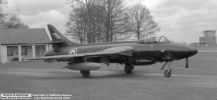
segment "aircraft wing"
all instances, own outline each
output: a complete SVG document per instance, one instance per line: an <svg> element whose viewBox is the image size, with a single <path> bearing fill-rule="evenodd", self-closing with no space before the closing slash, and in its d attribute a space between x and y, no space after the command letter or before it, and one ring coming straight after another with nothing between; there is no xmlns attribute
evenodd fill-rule
<svg viewBox="0 0 217 100"><path fill-rule="evenodd" d="M95 56L97 57L106 55L108 56L115 55L126 56L130 56L128 57L132 56L132 55L134 48L129 46L120 46L118 47L114 47L110 48L95 52L88 53L84 53L69 55L62 55L50 56L40 57L29 59L30 60L42 60L57 59L70 59L78 57L95 57Z"/></svg>

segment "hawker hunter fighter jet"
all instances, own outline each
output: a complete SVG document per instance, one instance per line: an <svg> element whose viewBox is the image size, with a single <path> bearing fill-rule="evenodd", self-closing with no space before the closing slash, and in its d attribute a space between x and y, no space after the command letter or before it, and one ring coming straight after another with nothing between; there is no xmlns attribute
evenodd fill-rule
<svg viewBox="0 0 217 100"><path fill-rule="evenodd" d="M134 66L143 65L150 65L159 62L166 62L162 65L161 70L165 69L164 73L164 77L169 78L171 75L172 70L171 66L168 66L172 62L176 60L186 59L186 69L189 65L188 62L188 58L196 54L197 50L194 48L186 45L173 42L169 40L163 36L159 37L153 37L148 39L135 41L116 42L106 43L85 44L81 44L75 43L69 40L65 37L52 25L48 25L48 29L50 33L52 40L51 44L52 44L53 49L47 52L44 57L40 57L31 59L29 60L36 60L53 61L57 61L68 62L66 68L73 70L79 70L83 77L90 77L90 70L96 70L100 68L102 63L109 65L109 63L114 63L125 64L124 70L127 74L131 74L133 72ZM164 68L168 65L167 69Z"/></svg>

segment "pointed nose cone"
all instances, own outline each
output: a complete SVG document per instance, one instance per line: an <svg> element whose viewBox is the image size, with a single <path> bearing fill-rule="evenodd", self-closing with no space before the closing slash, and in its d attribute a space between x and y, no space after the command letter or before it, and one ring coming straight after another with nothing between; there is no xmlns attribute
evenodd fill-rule
<svg viewBox="0 0 217 100"><path fill-rule="evenodd" d="M190 57L197 54L198 52L198 50L190 46L189 45L189 50L188 57Z"/></svg>
<svg viewBox="0 0 217 100"><path fill-rule="evenodd" d="M197 54L199 52L197 51L199 50L195 49L193 50L192 51L192 56Z"/></svg>

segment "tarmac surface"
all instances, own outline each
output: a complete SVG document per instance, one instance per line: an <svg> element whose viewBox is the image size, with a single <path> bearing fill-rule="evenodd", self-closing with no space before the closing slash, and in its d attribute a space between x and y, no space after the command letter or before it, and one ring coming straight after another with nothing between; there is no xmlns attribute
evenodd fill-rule
<svg viewBox="0 0 217 100"><path fill-rule="evenodd" d="M112 65L108 68L104 67L99 70L91 72L91 78L83 78L79 72L65 69L62 69L61 66L64 66L64 63L54 63L52 64L40 62L12 63L8 64L0 65L0 93L22 93L45 94L71 94L70 99L73 100L217 100L217 54L200 53L196 56L190 59L191 63L189 69L184 69L183 61L177 61L174 63L175 67L171 78L164 78L162 72L160 69L160 63L155 64L151 66L138 66L132 75L128 75L124 73L122 66L117 67L116 65Z"/></svg>

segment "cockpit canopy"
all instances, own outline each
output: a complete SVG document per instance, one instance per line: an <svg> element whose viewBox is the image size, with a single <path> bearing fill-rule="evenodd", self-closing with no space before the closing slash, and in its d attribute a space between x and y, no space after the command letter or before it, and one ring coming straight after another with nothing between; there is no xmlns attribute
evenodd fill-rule
<svg viewBox="0 0 217 100"><path fill-rule="evenodd" d="M164 36L153 36L155 37L151 37L140 41L140 43L145 43L143 44L148 43L169 43L173 42Z"/></svg>

